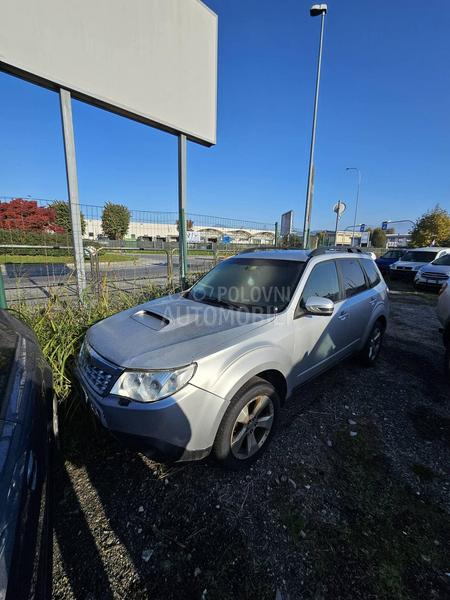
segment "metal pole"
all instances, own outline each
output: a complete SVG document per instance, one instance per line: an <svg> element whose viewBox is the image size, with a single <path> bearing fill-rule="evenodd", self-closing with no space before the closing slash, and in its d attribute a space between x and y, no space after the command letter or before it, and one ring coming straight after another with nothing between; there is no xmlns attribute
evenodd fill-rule
<svg viewBox="0 0 450 600"><path fill-rule="evenodd" d="M355 170L357 171L358 175L357 193L356 197L356 201L354 219L353 229L352 236L352 241L351 246L355 245L354 244L355 232L357 217L359 199L361 180L361 175L360 170L356 168Z"/></svg>
<svg viewBox="0 0 450 600"><path fill-rule="evenodd" d="M178 184L179 216L179 257L180 279L180 283L183 289L185 288L188 268L187 261L187 247L186 224L186 217L185 213L187 189L187 142L185 134L180 134L178 140Z"/></svg>
<svg viewBox="0 0 450 600"><path fill-rule="evenodd" d="M7 308L7 304L5 290L4 286L3 275L1 265L0 266L0 309L5 309Z"/></svg>
<svg viewBox="0 0 450 600"><path fill-rule="evenodd" d="M336 216L335 235L334 245L336 246L337 244L337 240L338 228L340 213L340 206L341 202L339 199L338 204L337 212Z"/></svg>
<svg viewBox="0 0 450 600"><path fill-rule="evenodd" d="M275 222L275 229L274 244L276 248L278 245L278 222Z"/></svg>
<svg viewBox="0 0 450 600"><path fill-rule="evenodd" d="M64 144L66 168L68 193L71 218L72 235L75 267L76 271L78 296L81 301L83 292L86 286L86 281L83 246L78 188L75 146L72 114L71 95L69 91L60 88L60 103Z"/></svg>
<svg viewBox="0 0 450 600"><path fill-rule="evenodd" d="M318 58L316 83L312 130L310 152L309 166L307 188L305 211L303 233L303 248L307 248L309 243L312 203L313 197L314 175L314 155L316 132L318 104L320 83L323 43L325 14L324 11L321 16L321 21L320 38Z"/></svg>

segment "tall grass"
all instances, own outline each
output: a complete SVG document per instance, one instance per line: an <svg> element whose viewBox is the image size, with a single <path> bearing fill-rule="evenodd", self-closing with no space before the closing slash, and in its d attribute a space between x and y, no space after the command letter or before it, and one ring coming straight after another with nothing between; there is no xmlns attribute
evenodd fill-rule
<svg viewBox="0 0 450 600"><path fill-rule="evenodd" d="M50 365L53 373L54 389L59 402L66 400L71 394L73 387L73 373L74 361L78 353L85 334L88 328L97 322L117 312L161 296L178 291L172 287L151 285L130 293L116 289L111 290L104 279L98 289L88 288L84 295L82 304L58 295L51 296L45 305L28 305L23 302L14 307L20 316L35 332L45 357Z"/></svg>

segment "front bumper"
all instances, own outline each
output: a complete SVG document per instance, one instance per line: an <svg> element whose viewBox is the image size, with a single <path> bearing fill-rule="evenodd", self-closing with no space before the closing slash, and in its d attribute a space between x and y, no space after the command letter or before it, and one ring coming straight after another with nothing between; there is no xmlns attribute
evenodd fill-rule
<svg viewBox="0 0 450 600"><path fill-rule="evenodd" d="M414 285L418 288L428 289L432 290L439 291L444 284L448 283L448 279L434 279L418 275L414 280Z"/></svg>
<svg viewBox="0 0 450 600"><path fill-rule="evenodd" d="M77 368L77 375L88 405L105 428L128 447L145 453L157 459L186 460L198 460L209 454L222 418L228 404L225 400L192 384L188 384L174 395L153 403L142 403L131 400L124 402L123 398L109 394L103 397L93 391L80 368Z"/></svg>

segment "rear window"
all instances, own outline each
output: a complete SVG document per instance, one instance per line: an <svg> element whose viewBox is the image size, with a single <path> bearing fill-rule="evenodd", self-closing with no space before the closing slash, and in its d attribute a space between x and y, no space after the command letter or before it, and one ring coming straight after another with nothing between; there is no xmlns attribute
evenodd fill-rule
<svg viewBox="0 0 450 600"><path fill-rule="evenodd" d="M344 259L338 261L341 270L343 281L345 297L348 298L353 296L367 289L366 282L362 268L358 259Z"/></svg>
<svg viewBox="0 0 450 600"><path fill-rule="evenodd" d="M370 260L363 260L362 263L364 269L368 278L369 284L371 288L376 286L380 281L380 277L377 269L374 262Z"/></svg>

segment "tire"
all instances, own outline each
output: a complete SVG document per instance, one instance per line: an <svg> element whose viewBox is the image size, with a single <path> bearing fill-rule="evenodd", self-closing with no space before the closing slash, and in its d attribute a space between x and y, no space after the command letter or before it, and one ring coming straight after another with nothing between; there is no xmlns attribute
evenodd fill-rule
<svg viewBox="0 0 450 600"><path fill-rule="evenodd" d="M380 319L374 325L369 335L364 347L359 354L359 361L365 366L371 367L375 364L380 352L382 345L385 328Z"/></svg>
<svg viewBox="0 0 450 600"><path fill-rule="evenodd" d="M450 344L447 344L445 353L444 364L445 373L447 377L447 380L450 384Z"/></svg>
<svg viewBox="0 0 450 600"><path fill-rule="evenodd" d="M273 385L258 377L254 377L241 388L233 398L220 424L213 447L213 454L220 464L226 468L236 470L245 468L256 460L265 450L269 444L275 431L278 419L280 407L280 399Z"/></svg>

